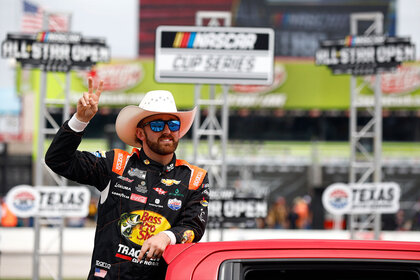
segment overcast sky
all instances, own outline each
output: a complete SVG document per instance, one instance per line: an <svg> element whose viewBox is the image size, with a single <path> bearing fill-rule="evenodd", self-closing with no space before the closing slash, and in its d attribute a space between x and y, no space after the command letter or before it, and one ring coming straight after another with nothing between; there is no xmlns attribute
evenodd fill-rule
<svg viewBox="0 0 420 280"><path fill-rule="evenodd" d="M111 49L112 58L136 58L138 46L138 24L139 0L125 0L121 1L109 0L33 0L48 10L54 12L66 12L72 14L72 31L80 32L85 36L104 37ZM397 3L397 36L410 36L417 48L417 56L420 60L420 0L399 0ZM22 6L22 2L18 0L0 0L0 42L5 39L7 32L19 31ZM14 76L13 71L8 64L8 60L0 58L0 88L14 88Z"/></svg>
<svg viewBox="0 0 420 280"><path fill-rule="evenodd" d="M72 17L71 31L80 32L83 36L104 37L111 50L112 58L125 58L132 59L137 57L138 19L138 0L125 0L121 1L111 0L33 0L37 3L49 11L70 13ZM22 6L22 1L16 0L0 0L0 41L5 40L7 32L19 32ZM14 72L9 65L9 60L0 58L0 89L5 88L9 89L14 87Z"/></svg>

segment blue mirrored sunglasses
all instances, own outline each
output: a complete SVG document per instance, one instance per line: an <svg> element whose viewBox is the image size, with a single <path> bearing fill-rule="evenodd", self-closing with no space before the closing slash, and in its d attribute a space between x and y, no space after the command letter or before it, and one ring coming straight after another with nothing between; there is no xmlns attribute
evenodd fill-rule
<svg viewBox="0 0 420 280"><path fill-rule="evenodd" d="M168 121L160 120L154 120L144 124L143 127L149 125L150 127L153 132L160 132L164 130L165 124L167 124L170 131L174 132L179 130L180 128L180 121L178 120L166 120Z"/></svg>

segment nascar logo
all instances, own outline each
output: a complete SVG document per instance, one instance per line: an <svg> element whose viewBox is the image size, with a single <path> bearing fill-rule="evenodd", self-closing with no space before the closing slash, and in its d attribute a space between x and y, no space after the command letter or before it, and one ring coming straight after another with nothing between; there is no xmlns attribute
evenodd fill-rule
<svg viewBox="0 0 420 280"><path fill-rule="evenodd" d="M173 48L183 48L206 49L250 49L254 49L255 43L257 40L257 34L253 33L244 33L222 32L218 33L214 32L177 32L172 45Z"/></svg>
<svg viewBox="0 0 420 280"><path fill-rule="evenodd" d="M385 36L353 36L349 35L345 37L344 41L344 45L349 47L356 46L366 46L379 45L383 44L385 40Z"/></svg>
<svg viewBox="0 0 420 280"><path fill-rule="evenodd" d="M77 43L81 41L81 35L77 33L56 32L38 32L36 35L36 41L41 42L50 42L69 43Z"/></svg>

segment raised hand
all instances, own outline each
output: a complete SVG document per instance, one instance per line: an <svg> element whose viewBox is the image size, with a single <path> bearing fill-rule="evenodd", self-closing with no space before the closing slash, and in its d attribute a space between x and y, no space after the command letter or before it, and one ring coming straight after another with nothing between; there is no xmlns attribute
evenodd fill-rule
<svg viewBox="0 0 420 280"><path fill-rule="evenodd" d="M94 116L98 110L98 105L100 96L103 89L103 81L100 81L99 85L94 93L93 86L93 81L91 77L89 77L88 82L88 92L85 92L82 97L78 100L76 116L78 120L85 122L89 122Z"/></svg>

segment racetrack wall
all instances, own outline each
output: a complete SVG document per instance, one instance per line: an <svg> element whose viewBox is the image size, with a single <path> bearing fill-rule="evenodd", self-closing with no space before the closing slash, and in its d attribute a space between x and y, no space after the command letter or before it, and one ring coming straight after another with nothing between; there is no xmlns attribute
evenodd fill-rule
<svg viewBox="0 0 420 280"><path fill-rule="evenodd" d="M11 278L16 278L31 279L32 273L32 252L33 248L34 232L32 228L0 228L0 279ZM64 228L63 267L63 278L69 278L86 279L89 268L93 246L94 234L94 228ZM280 230L258 229L251 230L231 229L227 229L222 232L218 230L208 230L202 240L202 242L215 241L221 241L259 239L344 239L348 239L350 235L348 231L330 230L325 231L311 230ZM41 233L41 249L45 252L54 252L58 247L57 231L52 228L42 228ZM381 237L382 240L388 240L411 241L420 242L420 232L382 232ZM47 277L51 278L51 273L57 274L57 259L53 257L42 257L40 273L42 277ZM371 239L372 235L366 234L365 238Z"/></svg>

